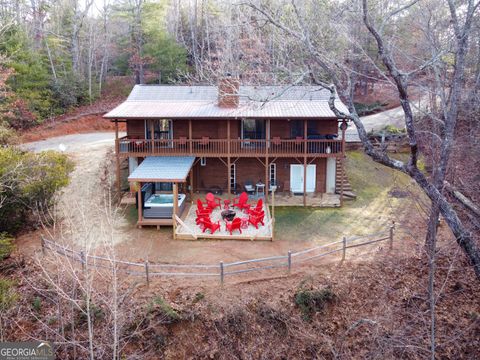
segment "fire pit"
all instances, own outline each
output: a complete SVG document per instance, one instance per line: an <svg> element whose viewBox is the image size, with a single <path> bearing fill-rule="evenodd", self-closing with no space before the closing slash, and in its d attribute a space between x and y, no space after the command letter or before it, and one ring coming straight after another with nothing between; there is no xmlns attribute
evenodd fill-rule
<svg viewBox="0 0 480 360"><path fill-rule="evenodd" d="M229 209L221 211L221 215L223 220L226 220L230 222L235 218L236 214L236 212L230 209Z"/></svg>

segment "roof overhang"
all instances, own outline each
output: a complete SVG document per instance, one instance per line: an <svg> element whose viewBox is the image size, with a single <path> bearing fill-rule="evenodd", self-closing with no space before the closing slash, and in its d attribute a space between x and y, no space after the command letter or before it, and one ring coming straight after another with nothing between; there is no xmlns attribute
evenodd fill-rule
<svg viewBox="0 0 480 360"><path fill-rule="evenodd" d="M186 179L194 163L195 157L186 156L175 157L154 156L150 157L146 157L143 161L132 173L128 178L128 182L186 182Z"/></svg>

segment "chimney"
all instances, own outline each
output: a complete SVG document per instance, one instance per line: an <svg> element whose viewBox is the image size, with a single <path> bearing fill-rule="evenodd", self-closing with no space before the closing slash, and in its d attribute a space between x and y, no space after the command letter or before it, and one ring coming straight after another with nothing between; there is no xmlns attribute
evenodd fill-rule
<svg viewBox="0 0 480 360"><path fill-rule="evenodd" d="M239 106L239 95L238 95L240 83L239 79L237 77L233 77L229 72L224 77L220 78L218 86L218 106L224 108L235 108Z"/></svg>

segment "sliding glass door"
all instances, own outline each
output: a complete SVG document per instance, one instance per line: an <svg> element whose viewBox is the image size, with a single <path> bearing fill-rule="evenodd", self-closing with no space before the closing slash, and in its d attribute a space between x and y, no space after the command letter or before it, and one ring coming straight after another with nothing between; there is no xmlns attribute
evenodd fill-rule
<svg viewBox="0 0 480 360"><path fill-rule="evenodd" d="M155 140L169 140L173 139L173 129L172 120L168 119L149 119L145 121L145 138L151 140L152 138ZM167 141L162 141L160 142L156 142L155 147L173 147L173 142Z"/></svg>
<svg viewBox="0 0 480 360"><path fill-rule="evenodd" d="M146 139L164 140L168 140L173 138L173 133L172 120L168 119L149 119L145 121L145 129ZM153 137L151 136L153 131Z"/></svg>
<svg viewBox="0 0 480 360"><path fill-rule="evenodd" d="M242 119L242 139L248 140L249 139L254 140L265 139L266 131L265 120L261 119Z"/></svg>

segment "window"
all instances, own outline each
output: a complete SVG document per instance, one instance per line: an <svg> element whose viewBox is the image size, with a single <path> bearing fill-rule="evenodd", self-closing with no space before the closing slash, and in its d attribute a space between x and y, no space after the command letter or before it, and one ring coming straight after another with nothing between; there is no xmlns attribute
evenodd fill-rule
<svg viewBox="0 0 480 360"><path fill-rule="evenodd" d="M302 120L291 120L290 123L291 134L291 138L302 137L303 139L304 135L304 121ZM310 135L318 135L317 124L318 123L314 120L308 120L307 123L307 134Z"/></svg>
<svg viewBox="0 0 480 360"><path fill-rule="evenodd" d="M200 160L200 165L202 166L206 166L206 157L201 157Z"/></svg>
<svg viewBox="0 0 480 360"><path fill-rule="evenodd" d="M276 164L274 163L270 163L269 168L269 184L270 186L275 185L275 186L277 185L276 178Z"/></svg>
<svg viewBox="0 0 480 360"><path fill-rule="evenodd" d="M242 139L253 139L251 140L260 139L265 139L265 121L262 119L242 119Z"/></svg>
<svg viewBox="0 0 480 360"><path fill-rule="evenodd" d="M153 139L160 140L167 140L173 138L173 129L172 120L166 119L150 119L145 121L145 131L146 139L152 139L152 128L153 130Z"/></svg>
<svg viewBox="0 0 480 360"><path fill-rule="evenodd" d="M231 190L235 190L236 178L236 166L235 164L231 164L230 167L230 188Z"/></svg>

